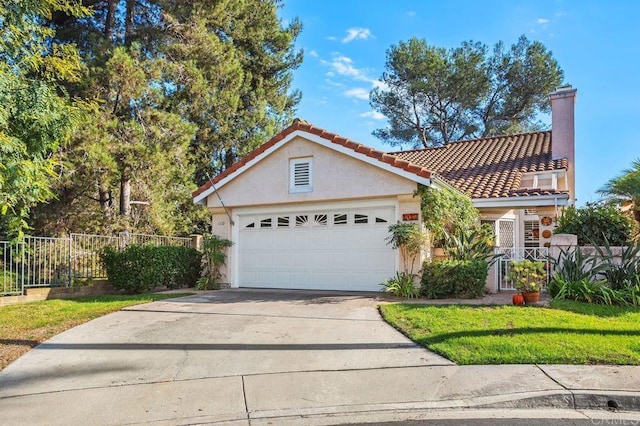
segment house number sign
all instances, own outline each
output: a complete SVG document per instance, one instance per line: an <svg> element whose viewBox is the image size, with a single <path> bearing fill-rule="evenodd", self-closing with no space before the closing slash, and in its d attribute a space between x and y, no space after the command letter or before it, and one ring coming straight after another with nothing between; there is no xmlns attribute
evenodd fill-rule
<svg viewBox="0 0 640 426"><path fill-rule="evenodd" d="M404 221L417 221L418 219L418 213L406 213L402 215L403 222Z"/></svg>

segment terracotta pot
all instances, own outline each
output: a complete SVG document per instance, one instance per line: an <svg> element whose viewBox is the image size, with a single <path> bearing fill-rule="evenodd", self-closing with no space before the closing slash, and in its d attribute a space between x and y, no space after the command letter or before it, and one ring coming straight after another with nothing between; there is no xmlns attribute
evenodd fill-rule
<svg viewBox="0 0 640 426"><path fill-rule="evenodd" d="M526 304L533 304L539 302L540 292L522 292L523 297Z"/></svg>

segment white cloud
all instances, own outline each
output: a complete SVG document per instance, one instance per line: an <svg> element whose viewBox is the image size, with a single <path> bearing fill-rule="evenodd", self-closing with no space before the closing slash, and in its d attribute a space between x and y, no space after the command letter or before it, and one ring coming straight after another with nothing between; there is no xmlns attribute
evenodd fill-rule
<svg viewBox="0 0 640 426"><path fill-rule="evenodd" d="M372 89L388 90L388 86L383 81L370 77L371 71L365 68L358 68L352 59L339 53L334 52L330 61L320 59L319 62L330 69L325 73L328 78L324 80L326 84L332 86L345 88L342 92L344 96L360 100L369 100L369 94ZM343 84L334 79L340 80L342 76L344 81L348 80L367 83L371 87L363 86L359 83L358 87L346 89L348 87L354 85L349 83Z"/></svg>
<svg viewBox="0 0 640 426"><path fill-rule="evenodd" d="M411 11L407 12L407 15L410 17L412 17L416 16L416 12L414 11Z"/></svg>
<svg viewBox="0 0 640 426"><path fill-rule="evenodd" d="M348 97L353 98L364 100L369 100L369 90L359 87L357 87L344 91L343 94Z"/></svg>
<svg viewBox="0 0 640 426"><path fill-rule="evenodd" d="M331 86L337 87L341 88L346 86L345 85L339 82L334 81L328 78L327 78L323 81L327 84Z"/></svg>
<svg viewBox="0 0 640 426"><path fill-rule="evenodd" d="M326 39L331 41L335 41L338 39L334 36L329 36L327 37L326 38Z"/></svg>
<svg viewBox="0 0 640 426"><path fill-rule="evenodd" d="M375 111L368 111L363 113L362 114L361 112L360 117L369 118L371 118L375 120L383 120L386 118L382 113Z"/></svg>
<svg viewBox="0 0 640 426"><path fill-rule="evenodd" d="M366 69L359 69L355 67L352 59L342 55L335 55L331 61L321 61L322 64L329 66L334 73L361 81L373 82L372 78L368 77Z"/></svg>
<svg viewBox="0 0 640 426"><path fill-rule="evenodd" d="M371 31L367 28L354 27L347 29L347 34L342 40L343 43L348 43L354 40L360 39L365 40L373 37Z"/></svg>
<svg viewBox="0 0 640 426"><path fill-rule="evenodd" d="M312 50L309 52L309 56L316 58L320 57L319 56L318 53L314 50Z"/></svg>
<svg viewBox="0 0 640 426"><path fill-rule="evenodd" d="M373 88L377 88L382 90L384 91L389 89L389 87L385 82L378 80L375 80L371 81Z"/></svg>
<svg viewBox="0 0 640 426"><path fill-rule="evenodd" d="M537 23L542 25L545 24L549 23L550 21L549 19L543 18L538 18L537 21Z"/></svg>

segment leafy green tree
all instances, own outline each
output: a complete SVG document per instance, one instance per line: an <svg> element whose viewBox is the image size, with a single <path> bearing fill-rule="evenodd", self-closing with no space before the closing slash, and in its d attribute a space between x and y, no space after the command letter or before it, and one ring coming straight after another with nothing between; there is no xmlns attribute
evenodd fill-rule
<svg viewBox="0 0 640 426"><path fill-rule="evenodd" d="M582 246L594 244L600 246L604 246L608 244L615 246L623 246L631 242L632 236L632 221L621 212L615 206L596 204L588 204L584 207L578 209L574 206L570 206L564 210L558 221L558 226L553 232L557 234L565 233L577 235L578 239L578 245Z"/></svg>
<svg viewBox="0 0 640 426"><path fill-rule="evenodd" d="M38 202L44 202L52 197L51 184L57 172L54 153L69 140L72 131L80 116L81 109L71 101L62 88L61 82L78 80L81 64L74 45L52 43L54 31L41 24L58 11L78 17L84 16L87 11L76 2L61 0L49 0L16 2L0 0L0 111L0 227L13 238L21 238L28 227L27 220L32 206Z"/></svg>
<svg viewBox="0 0 640 426"><path fill-rule="evenodd" d="M91 119L75 134L72 144L62 153L64 173L56 188L60 200L55 209L39 209L36 226L56 232L65 232L64 228L100 232L127 228L146 232L185 233L206 223L206 210L191 203L191 191L263 141L265 136L274 133L290 118L300 94L290 91L291 71L301 63L301 54L293 50L293 43L300 30L299 21L283 27L277 17L278 1L236 0L178 2L163 0L110 0L91 3L94 13L90 18L80 19L63 13L53 16L50 22L59 41L78 44L85 66L80 82L66 86L70 93L81 98L95 100L96 108Z"/></svg>
<svg viewBox="0 0 640 426"><path fill-rule="evenodd" d="M173 60L171 79L176 82L175 87L166 86L171 91L171 106L180 111L181 115L197 125L196 137L192 144L198 185L207 182L208 176L218 173L228 167L240 157L254 149L268 137L274 134L293 118L293 112L300 99L300 92L291 90L292 72L302 63L302 53L294 49L294 43L302 28L299 20L294 20L286 27L281 24L277 16L278 1L237 0L225 0L217 2L201 1L190 2L167 10L170 33L166 51Z"/></svg>
<svg viewBox="0 0 640 426"><path fill-rule="evenodd" d="M465 195L446 188L440 189L435 189L431 187L420 186L417 192L421 199L421 208L424 226L427 230L431 239L430 244L437 246L442 246L447 234L455 235L468 230L476 226L479 216L478 210L474 208L470 198Z"/></svg>
<svg viewBox="0 0 640 426"><path fill-rule="evenodd" d="M374 131L374 135L387 143L398 146L409 145L415 148L438 146L457 140L532 130L541 127L536 121L536 115L549 109L548 94L562 83L563 72L550 52L540 42L531 42L522 35L517 43L507 49L502 42L496 44L492 52L484 44L471 41L462 43L460 47L447 50L429 45L424 39L413 38L389 49L381 86L373 90L370 97L372 108L386 116L389 122L389 127Z"/></svg>
<svg viewBox="0 0 640 426"><path fill-rule="evenodd" d="M636 159L632 164L631 168L623 171L621 175L612 179L601 189L598 192L603 195L607 203L618 205L624 205L627 203L631 203L634 219L640 225L640 159Z"/></svg>

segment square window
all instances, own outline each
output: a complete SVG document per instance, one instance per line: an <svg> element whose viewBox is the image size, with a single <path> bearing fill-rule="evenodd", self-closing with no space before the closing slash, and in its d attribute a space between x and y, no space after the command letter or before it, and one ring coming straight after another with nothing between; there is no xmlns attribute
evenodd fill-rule
<svg viewBox="0 0 640 426"><path fill-rule="evenodd" d="M356 214L354 216L354 223L357 224L367 224L368 222L368 215Z"/></svg>
<svg viewBox="0 0 640 426"><path fill-rule="evenodd" d="M264 219L260 221L260 228L271 228L272 224L272 219L270 218L266 219Z"/></svg>
<svg viewBox="0 0 640 426"><path fill-rule="evenodd" d="M342 225L347 224L347 214L334 214L333 224L336 225Z"/></svg>
<svg viewBox="0 0 640 426"><path fill-rule="evenodd" d="M278 217L277 222L277 226L280 227L289 227L290 220L289 217Z"/></svg>
<svg viewBox="0 0 640 426"><path fill-rule="evenodd" d="M327 224L327 215L325 214L316 214L315 216L314 214L314 219L315 225L326 226Z"/></svg>

